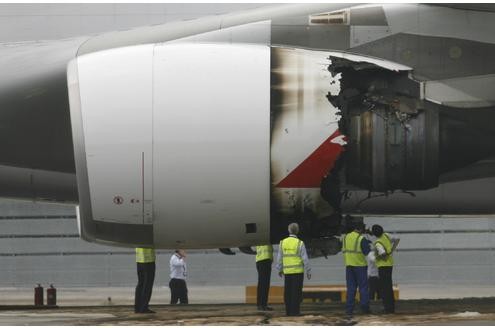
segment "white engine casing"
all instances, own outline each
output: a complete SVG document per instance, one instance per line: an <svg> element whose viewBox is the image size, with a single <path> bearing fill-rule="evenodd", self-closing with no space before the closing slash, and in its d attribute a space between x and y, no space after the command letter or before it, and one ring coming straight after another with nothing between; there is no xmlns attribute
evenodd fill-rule
<svg viewBox="0 0 495 328"><path fill-rule="evenodd" d="M270 220L270 47L261 45L196 44L161 44L119 48L81 56L71 62L68 71L69 89L80 206L81 233L84 239L111 242L108 229L122 230L121 235L136 233L136 239L114 239L115 243L132 245L145 244L160 248L196 248L245 246L269 242Z"/></svg>

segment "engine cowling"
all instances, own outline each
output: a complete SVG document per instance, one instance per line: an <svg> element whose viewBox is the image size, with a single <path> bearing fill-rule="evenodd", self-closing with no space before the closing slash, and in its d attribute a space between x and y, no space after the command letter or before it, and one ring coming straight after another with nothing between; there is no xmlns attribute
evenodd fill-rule
<svg viewBox="0 0 495 328"><path fill-rule="evenodd" d="M68 71L72 121L79 195L79 215L81 234L86 240L132 245L153 245L158 248L196 248L246 246L269 241L270 211L270 158L270 47L257 45L208 44L157 44L114 49L81 56L70 63Z"/></svg>

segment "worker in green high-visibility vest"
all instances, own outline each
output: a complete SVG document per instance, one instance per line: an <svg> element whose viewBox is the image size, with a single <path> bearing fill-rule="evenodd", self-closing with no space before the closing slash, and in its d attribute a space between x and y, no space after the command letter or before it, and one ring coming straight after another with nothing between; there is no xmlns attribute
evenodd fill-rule
<svg viewBox="0 0 495 328"><path fill-rule="evenodd" d="M135 291L135 313L156 313L148 308L151 297L155 274L155 252L153 248L136 248L136 257L138 281Z"/></svg>
<svg viewBox="0 0 495 328"><path fill-rule="evenodd" d="M362 235L365 229L363 222L357 222L348 228L348 233L343 236L342 243L342 251L346 268L346 286L347 290L346 297L346 314L350 316L353 314L354 309L355 297L357 289L359 288L360 298L360 305L362 314L370 313L369 304L367 269L367 264L366 257L370 251L369 241Z"/></svg>
<svg viewBox="0 0 495 328"><path fill-rule="evenodd" d="M395 238L389 234L384 232L383 227L379 225L372 225L372 234L377 238L374 242L376 258L376 265L378 268L380 294L382 298L385 313L395 313L395 303L393 291L392 271L394 262L393 255L392 255L400 240L399 238Z"/></svg>
<svg viewBox="0 0 495 328"><path fill-rule="evenodd" d="M309 265L309 261L304 242L297 237L299 231L299 227L297 223L291 223L288 227L289 236L281 241L279 247L277 259L277 268L280 277L284 276L284 300L287 316L296 316L300 315L300 304L302 300L302 292L304 276L304 272L306 272L307 278L311 280L311 269Z"/></svg>
<svg viewBox="0 0 495 328"><path fill-rule="evenodd" d="M273 248L271 244L267 245L262 245L256 246L256 266L258 274L257 297L257 306L258 310L263 311L271 311L274 309L268 306L268 298L269 294L271 273L273 258Z"/></svg>

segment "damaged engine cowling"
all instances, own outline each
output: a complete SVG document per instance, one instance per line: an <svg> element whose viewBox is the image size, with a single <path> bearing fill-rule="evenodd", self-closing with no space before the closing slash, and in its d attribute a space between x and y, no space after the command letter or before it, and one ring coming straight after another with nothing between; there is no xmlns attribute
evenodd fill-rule
<svg viewBox="0 0 495 328"><path fill-rule="evenodd" d="M360 106L355 106L348 117L349 129L347 151L347 162L346 181L351 184L360 186L372 191L384 191L398 189L409 189L416 190L432 188L438 184L438 126L439 126L437 110L426 111L418 108L415 112L401 112L399 100L395 99L388 99L381 96L373 95L364 98Z"/></svg>
<svg viewBox="0 0 495 328"><path fill-rule="evenodd" d="M422 99L420 95L421 84L411 79L407 71L398 72L385 69L374 64L353 62L345 59L331 57L332 65L328 68L333 75L341 73L341 93L337 96L328 96L329 102L342 110L342 119L339 123L339 128L347 137L348 144L340 166L346 169L331 173L338 174L343 185L352 186L374 192L385 192L397 190L427 190L438 186L440 177L444 173L455 170L495 154L493 143L495 134L492 128L486 126L488 121L493 121L493 109L458 109L435 104Z"/></svg>
<svg viewBox="0 0 495 328"><path fill-rule="evenodd" d="M424 102L419 100L419 85L408 78L407 73L390 71L368 63L355 63L339 58L332 58L332 65L329 69L335 73L342 73L341 84L342 92L336 97L329 97L330 103L342 109L343 117L340 123L341 130L346 132L348 141L345 158L346 167L345 176L345 183L372 191L386 191L398 189L409 189L418 190L432 188L438 184L439 119L437 110L426 110Z"/></svg>
<svg viewBox="0 0 495 328"><path fill-rule="evenodd" d="M345 215L388 214L473 213L479 211L492 212L492 207L485 202L472 200L459 201L458 184L486 177L495 175L495 167L489 163L473 169L482 160L489 160L495 156L495 129L489 124L495 120L495 108L454 108L431 102L424 98L426 84L415 79L413 68L380 59L336 52L324 53L278 49L272 53L272 157L272 219L272 240L279 240L285 236L288 222L298 222L301 228L301 234L313 258L338 252L338 240L331 239L345 231Z"/></svg>

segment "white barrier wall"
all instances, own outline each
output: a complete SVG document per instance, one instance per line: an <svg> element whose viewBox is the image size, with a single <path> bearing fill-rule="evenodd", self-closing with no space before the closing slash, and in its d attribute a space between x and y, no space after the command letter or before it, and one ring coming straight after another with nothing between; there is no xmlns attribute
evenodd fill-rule
<svg viewBox="0 0 495 328"><path fill-rule="evenodd" d="M135 286L136 278L134 249L107 247L85 242L78 238L74 208L67 206L36 204L26 202L0 201L0 287L32 287L39 282L46 286L51 282L60 287L102 287ZM381 224L400 237L401 242L395 258L394 281L400 285L427 285L452 289L458 286L493 286L495 282L495 218L460 219L438 218L367 218L367 224ZM257 279L254 257L237 252L235 256L222 255L216 250L193 250L188 257L189 281L190 286L244 285L256 283ZM312 284L344 284L345 280L342 256L338 255L327 259L322 258L310 260L313 267ZM168 271L169 251L158 251L156 286L168 286ZM272 271L272 284L281 286L284 282Z"/></svg>

